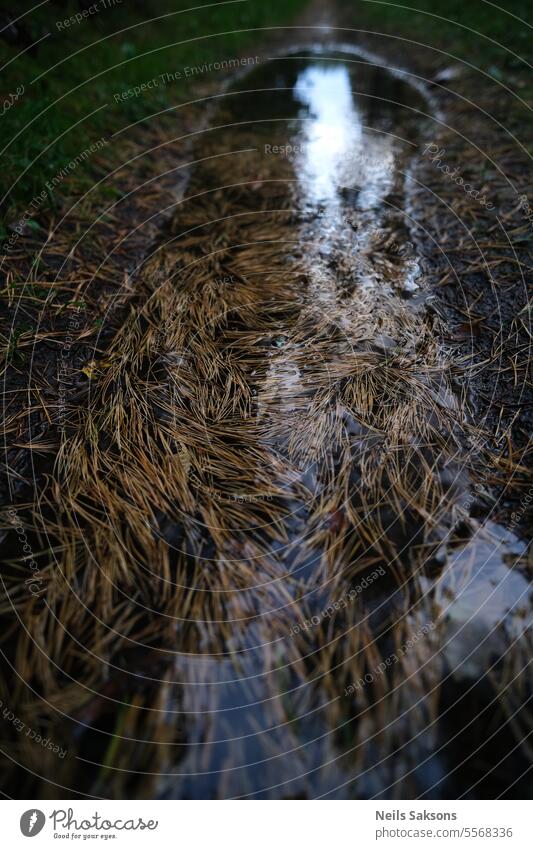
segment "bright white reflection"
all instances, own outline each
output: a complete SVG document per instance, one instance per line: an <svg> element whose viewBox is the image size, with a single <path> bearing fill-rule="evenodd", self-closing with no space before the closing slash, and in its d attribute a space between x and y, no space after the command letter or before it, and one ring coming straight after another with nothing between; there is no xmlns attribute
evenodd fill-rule
<svg viewBox="0 0 533 849"><path fill-rule="evenodd" d="M303 149L297 162L297 169L307 200L312 203L321 202L338 202L340 187L356 188L360 191L358 205L363 208L377 204L391 188L394 159L390 137L363 129L362 117L352 94L352 82L347 68L343 66L324 67L317 64L308 68L298 76L293 95L306 107L305 119L302 123Z"/></svg>

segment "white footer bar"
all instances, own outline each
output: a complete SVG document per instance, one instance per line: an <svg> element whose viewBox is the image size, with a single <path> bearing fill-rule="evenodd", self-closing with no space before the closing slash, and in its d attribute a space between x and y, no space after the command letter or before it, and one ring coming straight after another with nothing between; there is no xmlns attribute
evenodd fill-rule
<svg viewBox="0 0 533 849"><path fill-rule="evenodd" d="M2 844L7 847L22 846L47 847L68 844L127 847L185 847L189 849L215 847L238 849L290 849L335 846L340 848L367 849L372 846L403 848L422 847L507 847L511 849L531 849L533 845L533 829L526 815L531 803L520 801L382 802L364 801L162 801L144 800L122 801L15 801L2 801Z"/></svg>

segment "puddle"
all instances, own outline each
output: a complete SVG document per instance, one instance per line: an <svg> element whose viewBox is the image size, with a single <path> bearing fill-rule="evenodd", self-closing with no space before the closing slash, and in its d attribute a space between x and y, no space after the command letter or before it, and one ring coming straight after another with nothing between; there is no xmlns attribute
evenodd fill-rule
<svg viewBox="0 0 533 849"><path fill-rule="evenodd" d="M140 321L123 329L105 376L101 408L105 410L106 387L117 386L130 393L115 430L126 420L118 460L107 454L106 488L127 494L112 504L125 525L101 530L106 563L132 549L143 516L138 583L148 619L154 616L151 593L162 584L160 606L173 630L164 682L152 686L158 697L129 693L148 715L124 735L151 750L138 764L138 775L151 775L154 796L182 798L331 798L444 796L451 755L438 748L439 735L447 735L446 719L439 720L438 685L450 667L459 676L476 676L509 640L523 641L531 617L525 574L515 567L524 547L494 525L451 545L457 523L457 503L468 491L469 432L453 385L458 369L438 342L438 327L426 308L429 296L416 259L416 224L407 216L410 172L432 108L422 91L400 75L372 66L364 54L298 50L255 67L220 98L211 129L198 140L187 197L178 207L166 240L140 273L148 294ZM117 778L108 753L109 772L99 776L98 793L112 796ZM93 757L90 731L83 752L89 768ZM101 496L97 481L93 492L85 485L87 503ZM135 468L124 468L124 443ZM146 491L140 469L155 483ZM477 779L475 763L463 780ZM92 431L109 428L109 416Z"/></svg>
<svg viewBox="0 0 533 849"><path fill-rule="evenodd" d="M524 589L525 579L510 570L497 546L507 550L510 541L475 537L448 556L439 579L410 586L409 576L424 567L419 550L440 545L453 529L453 504L468 489L467 474L455 455L468 445L455 435L462 426L460 406L424 305L428 297L418 268L413 223L406 215L409 169L426 126L427 101L402 77L374 67L354 54L299 51L255 68L223 96L214 130L199 148L198 157L211 157L192 181L190 205L174 221L177 244L189 251L188 234L196 227L221 255L215 261L194 245L190 255L204 287L210 287L213 265L231 282L210 293L211 316L221 368L210 380L231 387L215 398L234 411L219 414L219 426L231 420L231 448L242 459L234 480L196 470L198 478L233 508L220 519L231 523L224 550L235 584L208 582L220 595L226 626L196 622L193 655L181 654L174 663L175 692L169 696L170 717L179 713L188 739L173 778L161 781L161 794L179 797L332 797L386 795L394 775L409 774L403 792L416 795L446 774L447 762L434 753L435 733L424 729L431 711L419 697L420 682L436 688L442 662L475 675L505 638L493 635L497 619ZM351 698L342 693L368 672L371 656L386 658L424 616L448 644L442 654L425 639L408 656ZM378 564L386 577L353 597L353 587ZM244 393L229 385L229 366L239 364ZM210 430L204 463L214 465L218 450ZM488 635L487 648L465 656L481 634ZM195 208L195 188L210 191ZM485 559L484 567L472 577L471 562ZM399 738L407 741L402 754L393 755ZM406 498L406 487L413 490L414 509ZM451 481L443 489L444 467Z"/></svg>
<svg viewBox="0 0 533 849"><path fill-rule="evenodd" d="M455 677L477 680L480 670L487 669L503 659L511 644L525 645L525 640L532 637L533 615L530 581L526 573L527 545L511 532L489 521L463 544L450 547L447 566L435 585L435 601L447 622L446 643L443 651Z"/></svg>

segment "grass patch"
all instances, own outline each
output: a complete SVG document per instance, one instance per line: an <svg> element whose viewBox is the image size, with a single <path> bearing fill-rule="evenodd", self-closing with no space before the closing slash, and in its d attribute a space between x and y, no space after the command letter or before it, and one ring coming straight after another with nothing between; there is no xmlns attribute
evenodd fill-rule
<svg viewBox="0 0 533 849"><path fill-rule="evenodd" d="M531 28L518 20L531 21L531 6L529 0L508 0L494 4L479 0L404 0L402 4L384 0L340 0L346 16L353 16L359 27L371 26L375 31L393 33L444 50L490 72L488 65L493 64L496 72L516 69L526 70L525 65L512 54L531 60Z"/></svg>
<svg viewBox="0 0 533 849"><path fill-rule="evenodd" d="M73 183L91 183L93 143L133 121L145 120L154 112L184 100L195 82L212 80L215 71L185 77L184 68L236 57L249 47L254 53L259 35L249 30L286 24L306 4L306 0L271 0L268 4L255 0L244 0L214 5L201 0L165 0L143 4L134 0L100 0L94 3L62 2L48 3L28 13L34 2L0 3L0 58L4 67L1 99L3 164L0 176L0 238L6 236L6 222L29 208L33 199L38 198L32 209L40 210L55 206L67 180L70 194ZM117 103L113 95L165 74L181 73L182 77ZM111 163L119 157L108 144L105 153ZM85 7L86 17L72 20Z"/></svg>

